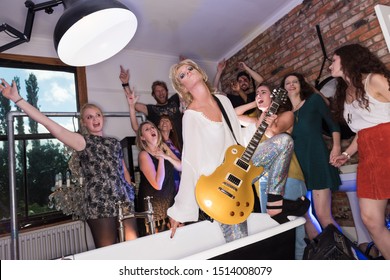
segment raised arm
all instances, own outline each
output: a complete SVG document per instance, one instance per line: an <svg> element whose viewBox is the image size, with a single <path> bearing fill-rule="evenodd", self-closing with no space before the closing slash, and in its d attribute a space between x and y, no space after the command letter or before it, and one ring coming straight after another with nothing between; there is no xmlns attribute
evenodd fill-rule
<svg viewBox="0 0 390 280"><path fill-rule="evenodd" d="M43 114L36 108L30 104L19 95L15 81L12 82L12 86L3 79L1 79L2 83L0 86L0 90L3 96L8 99L12 101L21 109L32 119L44 126L53 136L66 145L77 151L80 151L84 149L86 144L84 137L81 134L73 132L65 128L52 120Z"/></svg>
<svg viewBox="0 0 390 280"><path fill-rule="evenodd" d="M254 101L246 104L244 104L235 108L234 109L237 116L239 120L241 125L246 126L250 124L248 123L254 123L256 122L256 118L243 114L250 109L256 108L256 101Z"/></svg>
<svg viewBox="0 0 390 280"><path fill-rule="evenodd" d="M219 91L220 87L220 80L222 73L226 66L226 60L224 59L218 63L217 67L217 71L213 81L213 84L214 88L218 89Z"/></svg>
<svg viewBox="0 0 390 280"><path fill-rule="evenodd" d="M245 104L242 105L235 108L234 109L237 116L245 115L244 114L245 112L251 109L256 108L256 101L252 101L252 102Z"/></svg>
<svg viewBox="0 0 390 280"><path fill-rule="evenodd" d="M264 79L260 74L253 70L249 67L243 62L239 62L239 67L249 73L252 78L259 84L261 84L264 80Z"/></svg>
<svg viewBox="0 0 390 280"><path fill-rule="evenodd" d="M136 111L135 106L138 99L138 96L135 96L135 93L133 88L131 91L129 87L129 90L125 92L126 99L128 103L129 109L130 118L131 126L134 132L137 132L139 126L136 115Z"/></svg>
<svg viewBox="0 0 390 280"><path fill-rule="evenodd" d="M130 79L130 73L129 69L124 69L124 68L121 64L120 66L120 73L119 78L122 83L122 86L126 95L127 95L131 94L134 90L134 87L132 90L129 83ZM137 102L135 105L135 110L144 114L147 116L148 114L148 110L145 104L139 103Z"/></svg>

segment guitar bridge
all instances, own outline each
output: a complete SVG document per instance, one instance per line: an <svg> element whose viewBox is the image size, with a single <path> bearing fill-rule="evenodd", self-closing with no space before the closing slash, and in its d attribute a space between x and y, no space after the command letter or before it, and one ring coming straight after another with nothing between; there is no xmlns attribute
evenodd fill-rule
<svg viewBox="0 0 390 280"><path fill-rule="evenodd" d="M224 194L228 196L233 199L235 198L235 196L227 191L221 187L219 187L218 190L222 192Z"/></svg>

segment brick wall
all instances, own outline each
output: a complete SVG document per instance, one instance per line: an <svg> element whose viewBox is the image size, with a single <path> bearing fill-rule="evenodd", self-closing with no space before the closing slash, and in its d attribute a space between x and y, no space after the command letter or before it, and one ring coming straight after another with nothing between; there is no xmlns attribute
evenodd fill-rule
<svg viewBox="0 0 390 280"><path fill-rule="evenodd" d="M233 56L227 62L227 66L221 78L222 91L229 92L229 82L235 79L238 70L237 63L242 60L250 67L265 77L266 81L278 87L282 77L292 71L300 72L305 75L308 81L314 85L319 73L324 58L315 25L319 25L327 54L330 59L333 51L342 45L348 43L361 43L373 51L390 67L390 56L373 7L378 4L390 5L390 0L306 0L298 6ZM319 81L329 76L329 63L326 63Z"/></svg>
<svg viewBox="0 0 390 280"><path fill-rule="evenodd" d="M282 77L286 74L293 71L302 73L311 84L315 85L316 80L320 82L330 76L328 70L329 62L325 63L321 77L319 75L324 58L316 28L319 25L327 55L330 59L334 50L344 44L353 43L360 43L376 53L380 59L390 67L390 54L385 42L380 26L375 13L374 6L378 4L390 5L390 0L305 0L305 1L256 38L227 61L227 65L221 79L222 91L229 92L229 83L234 80L238 72L237 63L242 60L250 67L262 75L268 83L278 87ZM332 208L335 219L342 226L354 226L348 200L345 193L336 192L332 194L333 202Z"/></svg>

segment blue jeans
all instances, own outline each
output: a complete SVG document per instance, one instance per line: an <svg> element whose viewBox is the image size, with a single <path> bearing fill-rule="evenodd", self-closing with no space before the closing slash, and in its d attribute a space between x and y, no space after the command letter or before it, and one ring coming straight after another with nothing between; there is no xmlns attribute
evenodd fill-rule
<svg viewBox="0 0 390 280"><path fill-rule="evenodd" d="M290 200L296 200L302 196L305 196L307 192L306 186L304 181L299 180L291 178L287 178L285 188L285 192L283 198ZM302 260L303 258L304 250L307 244L304 239L305 237L305 231L304 224L296 228L295 253L295 260ZM260 177L260 191L259 189L260 197L259 196L261 211L266 214L267 192L266 194L267 186L267 176Z"/></svg>

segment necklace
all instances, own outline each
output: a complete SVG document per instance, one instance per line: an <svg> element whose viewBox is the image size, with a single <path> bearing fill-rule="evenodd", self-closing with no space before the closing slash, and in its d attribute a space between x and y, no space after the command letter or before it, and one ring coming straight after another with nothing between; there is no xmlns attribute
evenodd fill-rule
<svg viewBox="0 0 390 280"><path fill-rule="evenodd" d="M305 100L301 100L297 105L293 107L293 112L297 111L302 105L304 101Z"/></svg>
<svg viewBox="0 0 390 280"><path fill-rule="evenodd" d="M298 123L299 119L299 110L294 112L295 119L295 123Z"/></svg>
<svg viewBox="0 0 390 280"><path fill-rule="evenodd" d="M299 114L300 110L299 110L302 106L305 100L301 100L297 105L293 107L294 117L295 115L295 123L298 123L299 119Z"/></svg>

